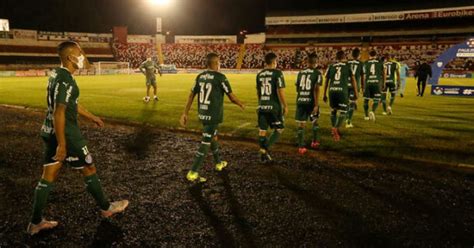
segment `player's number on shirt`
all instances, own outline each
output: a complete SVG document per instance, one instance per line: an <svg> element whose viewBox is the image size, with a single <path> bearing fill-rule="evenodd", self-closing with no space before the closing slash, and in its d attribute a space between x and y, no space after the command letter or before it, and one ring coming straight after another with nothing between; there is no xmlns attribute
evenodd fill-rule
<svg viewBox="0 0 474 248"><path fill-rule="evenodd" d="M199 102L202 104L210 104L209 97L212 90L212 84L210 83L200 83L200 87Z"/></svg>
<svg viewBox="0 0 474 248"><path fill-rule="evenodd" d="M272 87L270 83L271 79L270 77L265 77L267 78L260 78L261 86L261 95L270 96L272 91Z"/></svg>
<svg viewBox="0 0 474 248"><path fill-rule="evenodd" d="M302 77L301 77L299 85L301 90L310 90L311 88L311 79L309 75L302 75Z"/></svg>
<svg viewBox="0 0 474 248"><path fill-rule="evenodd" d="M370 67L370 71L371 75L375 75L375 64L371 64Z"/></svg>
<svg viewBox="0 0 474 248"><path fill-rule="evenodd" d="M341 71L342 67L336 67L336 72L334 78L336 81L339 81L341 77Z"/></svg>
<svg viewBox="0 0 474 248"><path fill-rule="evenodd" d="M389 63L387 66L387 76L390 76L391 74L391 66Z"/></svg>

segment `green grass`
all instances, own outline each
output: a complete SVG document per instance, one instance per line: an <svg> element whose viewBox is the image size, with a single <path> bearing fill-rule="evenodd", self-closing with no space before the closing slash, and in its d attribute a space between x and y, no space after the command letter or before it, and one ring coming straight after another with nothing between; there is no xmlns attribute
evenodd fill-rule
<svg viewBox="0 0 474 248"><path fill-rule="evenodd" d="M359 99L359 108L354 117L355 128L350 130L343 129L343 141L337 144L331 141L330 133L329 110L328 106L322 102L321 124L323 149L333 150L360 156L399 157L404 156L458 163L474 163L474 99L455 97L426 96L421 98L415 96L415 83L413 79L408 79L405 99L397 98L395 103L393 116L382 116L379 107L376 124L363 121L362 101ZM144 94L144 78L140 75L82 76L76 78L81 90L80 102L96 115L118 119L150 123L156 126L166 128L179 126L178 121L183 109L188 94L192 86L195 75L179 74L181 75L165 75L158 79L160 102L156 104L145 104L141 101ZM255 75L249 74L229 74L228 77L235 93L248 107L244 112L227 101L225 107L225 120L220 129L221 132L232 133L238 136L254 139L257 133L256 124L256 110ZM46 77L29 77L27 78L0 78L0 103L28 106L38 108L45 108ZM286 76L287 84L287 96L290 107L289 115L286 119L286 130L283 136L283 142L295 143L295 123L294 118L295 104L295 89L294 85L295 75L288 75ZM474 79L443 79L441 84L456 85L474 85ZM188 129L200 129L194 105Z"/></svg>

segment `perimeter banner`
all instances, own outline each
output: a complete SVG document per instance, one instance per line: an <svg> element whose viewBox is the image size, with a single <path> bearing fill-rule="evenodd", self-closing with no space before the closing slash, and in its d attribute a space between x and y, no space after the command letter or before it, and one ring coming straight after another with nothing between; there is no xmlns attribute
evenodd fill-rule
<svg viewBox="0 0 474 248"><path fill-rule="evenodd" d="M437 96L457 96L474 97L474 87L472 86L457 86L437 85L433 85L431 89L431 94Z"/></svg>

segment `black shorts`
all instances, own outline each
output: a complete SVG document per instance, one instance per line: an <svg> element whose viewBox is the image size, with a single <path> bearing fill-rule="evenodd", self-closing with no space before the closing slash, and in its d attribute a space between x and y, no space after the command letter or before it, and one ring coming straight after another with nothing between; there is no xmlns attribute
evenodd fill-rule
<svg viewBox="0 0 474 248"><path fill-rule="evenodd" d="M305 122L309 119L312 122L319 119L320 114L319 107L317 113L313 114L313 112L314 106L310 104L302 105L304 104L298 104L296 108L295 118L296 122Z"/></svg>
<svg viewBox="0 0 474 248"><path fill-rule="evenodd" d="M258 125L260 130L267 130L269 127L273 129L283 129L284 127L284 118L282 114L283 113L267 112L260 112L259 110L258 115Z"/></svg>

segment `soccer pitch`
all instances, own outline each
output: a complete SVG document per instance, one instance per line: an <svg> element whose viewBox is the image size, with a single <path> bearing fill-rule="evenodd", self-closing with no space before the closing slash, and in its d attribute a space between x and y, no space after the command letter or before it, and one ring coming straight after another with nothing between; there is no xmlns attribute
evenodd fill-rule
<svg viewBox="0 0 474 248"><path fill-rule="evenodd" d="M358 102L358 110L354 115L354 129L342 129L343 140L338 143L332 141L330 133L329 106L321 101L321 116L320 120L322 144L321 149L339 152L360 157L396 158L405 157L455 163L467 163L474 164L474 98L431 96L429 85L423 98L417 97L415 93L416 86L414 78L408 78L404 99L397 96L392 116L382 116L382 106L377 110L377 123L363 121L362 98ZM92 112L100 116L117 119L150 124L162 128L178 128L180 116L184 108L185 102L197 74L184 74L166 75L157 78L159 102L146 104L141 100L145 94L145 80L143 75L131 75L85 76L77 76L76 80L80 88L80 102ZM255 74L227 74L228 78L235 94L244 102L247 108L244 112L226 100L224 115L224 122L220 127L220 132L239 137L255 140L257 134ZM46 108L46 77L0 78L0 104L9 104L40 108ZM293 144L296 137L294 116L295 112L295 81L296 75L286 74L286 94L289 105L289 114L286 118L286 129L282 137L282 142ZM453 85L474 85L474 79L442 79L440 84ZM188 129L199 130L200 126L196 113L196 103L191 111ZM311 136L308 128L307 137Z"/></svg>

